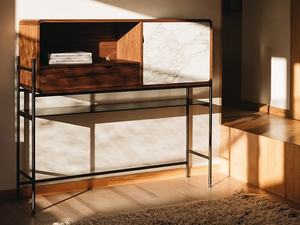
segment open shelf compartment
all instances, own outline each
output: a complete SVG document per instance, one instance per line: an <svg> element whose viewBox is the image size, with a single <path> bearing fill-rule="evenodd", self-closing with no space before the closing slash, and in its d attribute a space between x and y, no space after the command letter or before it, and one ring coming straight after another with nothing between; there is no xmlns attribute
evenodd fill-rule
<svg viewBox="0 0 300 225"><path fill-rule="evenodd" d="M30 59L36 58L36 90L40 93L62 93L83 92L87 90L96 91L106 88L116 88L124 86L136 87L141 85L142 46L142 26L141 22L135 21L128 22L122 21L109 22L97 21L81 21L40 20L36 21L20 21L20 28L19 43L21 62L21 66L30 67ZM49 65L49 53L77 52L77 51L92 52L92 64ZM30 90L31 86L31 76L29 71L21 71L20 83L23 87ZM104 60L108 55L111 60L109 61Z"/></svg>

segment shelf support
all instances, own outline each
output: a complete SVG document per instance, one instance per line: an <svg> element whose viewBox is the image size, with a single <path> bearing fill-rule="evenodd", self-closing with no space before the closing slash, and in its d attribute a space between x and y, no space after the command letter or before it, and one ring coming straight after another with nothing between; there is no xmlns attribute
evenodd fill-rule
<svg viewBox="0 0 300 225"><path fill-rule="evenodd" d="M208 174L209 178L208 181L208 185L211 189L212 185L212 152L212 82L209 87L209 142L208 157L209 155L208 164L208 170L209 168Z"/></svg>
<svg viewBox="0 0 300 225"><path fill-rule="evenodd" d="M35 109L36 105L35 102L36 84L35 65L35 59L32 59L32 82L31 105L31 114L32 118L31 129L32 134L31 135L31 145L32 153L31 151L32 167L32 212L35 213L36 192L36 167L35 146L35 135L36 121L35 114L36 110Z"/></svg>
<svg viewBox="0 0 300 225"><path fill-rule="evenodd" d="M189 88L186 88L186 162L187 160L186 169L186 176L188 179L190 172L189 170L190 166L189 153L189 149L190 131L190 114L189 109L190 111L190 97Z"/></svg>
<svg viewBox="0 0 300 225"><path fill-rule="evenodd" d="M20 198L20 67L20 56L18 56L17 59L17 78L16 76L17 82L17 121L16 128L17 132L16 137L16 155L17 161L16 163L17 165L16 171L17 175L16 173L17 182L16 180L17 188L17 199L19 202Z"/></svg>
<svg viewBox="0 0 300 225"><path fill-rule="evenodd" d="M17 116L17 133L16 137L17 141L16 146L17 168L17 200L20 200L20 187L21 183L20 174L30 180L31 185L32 189L32 200L31 204L32 212L35 213L36 191L36 186L35 163L36 165L35 158L35 116L36 108L35 110L36 86L35 88L36 81L36 77L35 70L36 60L34 59L31 60L31 68L24 67L20 65L20 56L18 56L17 59ZM21 140L20 135L21 131L20 124L21 123L20 118L22 116L31 121L31 153L32 173L31 177L23 172L20 167L20 144ZM22 91L20 85L20 70L23 70L31 72L31 81L32 85L31 92L31 115L25 113L21 111L20 106L20 97L21 99L20 92ZM26 101L27 95L24 94L24 102Z"/></svg>
<svg viewBox="0 0 300 225"><path fill-rule="evenodd" d="M20 185L25 184L31 184L32 189L31 198L32 202L31 203L32 213L35 213L36 207L36 184L42 182L63 180L64 179L69 179L115 173L131 171L156 168L168 166L186 165L186 177L190 177L190 167L191 165L190 154L199 156L208 160L208 186L212 188L212 81L207 85L209 88L209 103L204 104L209 107L209 125L208 156L197 152L190 149L191 137L191 123L193 123L190 111L190 106L193 105L193 101L190 97L192 87L180 87L186 89L185 108L186 106L186 160L182 162L169 163L160 165L154 165L142 167L124 169L113 171L96 172L94 166L94 162L91 160L91 173L72 176L62 177L50 179L38 180L36 178L36 115L36 98L40 96L36 91L36 60L32 59L30 68L20 66L20 57L17 57L17 124L17 137L16 135L17 142L16 146L17 160L17 199L20 200ZM20 167L20 159L21 125L21 117L28 120L31 120L31 138L31 176L22 171ZM31 72L31 90L25 90L21 89L20 80L20 70L25 70ZM20 93L24 90L24 104L26 107L25 111L21 111L20 106ZM22 175L30 181L21 182L21 175ZM90 134L94 136L94 129ZM122 110L131 110L126 108L125 108ZM131 90L135 92L140 90ZM94 107L93 103L90 107ZM166 87L161 89L167 89ZM183 104L179 105L183 107ZM93 152L92 148L91 152Z"/></svg>

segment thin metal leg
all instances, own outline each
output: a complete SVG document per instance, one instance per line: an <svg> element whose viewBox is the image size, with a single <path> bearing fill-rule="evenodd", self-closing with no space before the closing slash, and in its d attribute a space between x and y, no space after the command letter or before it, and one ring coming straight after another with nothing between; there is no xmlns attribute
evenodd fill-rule
<svg viewBox="0 0 300 225"><path fill-rule="evenodd" d="M18 55L17 60L17 125L16 130L17 128L16 145L16 153L17 163L16 161L17 166L16 170L17 174L16 173L17 183L17 199L19 202L20 198L20 67L19 69L20 63L20 58Z"/></svg>
<svg viewBox="0 0 300 225"><path fill-rule="evenodd" d="M190 138L189 131L190 130L189 127L190 122L189 119L190 114L189 111L190 105L189 96L190 98L189 93L189 88L186 88L186 162L187 160L186 169L186 177L189 177L189 169L190 165L189 154L189 146L190 148L189 143Z"/></svg>
<svg viewBox="0 0 300 225"><path fill-rule="evenodd" d="M32 124L31 137L31 145L32 150L31 154L32 160L32 211L34 214L35 210L36 194L36 172L35 163L36 165L35 156L35 94L36 90L35 85L36 81L35 76L35 59L32 59L32 84L31 107L32 121L31 126Z"/></svg>
<svg viewBox="0 0 300 225"><path fill-rule="evenodd" d="M212 187L212 83L211 86L209 88L209 164L209 178L208 183L209 187Z"/></svg>

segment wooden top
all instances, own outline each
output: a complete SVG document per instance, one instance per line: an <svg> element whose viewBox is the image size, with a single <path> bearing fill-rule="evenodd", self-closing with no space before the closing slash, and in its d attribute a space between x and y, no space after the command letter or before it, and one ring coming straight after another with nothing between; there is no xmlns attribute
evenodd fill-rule
<svg viewBox="0 0 300 225"><path fill-rule="evenodd" d="M24 19L19 21L19 25L38 25L42 23L100 23L123 22L137 22L135 23L142 22L206 22L210 24L211 27L213 22L209 19Z"/></svg>
<svg viewBox="0 0 300 225"><path fill-rule="evenodd" d="M300 121L288 118L284 118L279 116L274 115L256 111L252 111L245 109L234 107L229 108L223 108L223 125L240 130L274 139L293 144L300 145Z"/></svg>

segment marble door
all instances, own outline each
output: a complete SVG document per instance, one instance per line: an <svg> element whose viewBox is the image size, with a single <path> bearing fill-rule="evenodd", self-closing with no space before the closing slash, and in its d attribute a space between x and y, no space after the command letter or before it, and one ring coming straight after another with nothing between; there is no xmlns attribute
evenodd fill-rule
<svg viewBox="0 0 300 225"><path fill-rule="evenodd" d="M143 36L144 40L143 47L143 85L178 83L201 82L207 81L210 79L211 47L211 31L209 22L143 22Z"/></svg>

